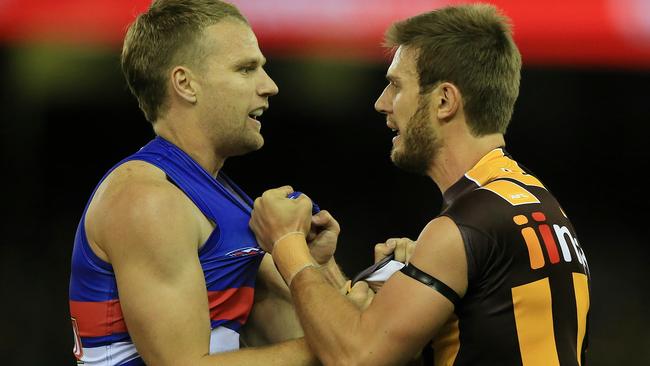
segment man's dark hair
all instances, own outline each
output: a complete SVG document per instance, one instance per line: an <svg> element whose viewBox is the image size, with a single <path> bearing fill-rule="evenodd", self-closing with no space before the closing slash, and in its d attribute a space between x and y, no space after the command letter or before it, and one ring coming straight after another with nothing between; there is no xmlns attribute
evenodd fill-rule
<svg viewBox="0 0 650 366"><path fill-rule="evenodd" d="M514 105L519 92L521 57L512 37L509 19L499 12L494 6L483 4L466 5L446 7L410 18L393 24L386 33L384 45L393 49L400 46L412 47L417 53L417 69L421 94L426 94L440 82L450 82L457 86L462 93L467 121L474 135L479 136L495 133L505 133L513 112Z"/></svg>

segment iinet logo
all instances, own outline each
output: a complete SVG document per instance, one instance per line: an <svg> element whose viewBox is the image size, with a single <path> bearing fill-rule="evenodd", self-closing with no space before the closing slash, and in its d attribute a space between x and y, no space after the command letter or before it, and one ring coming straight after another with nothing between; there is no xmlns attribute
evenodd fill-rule
<svg viewBox="0 0 650 366"><path fill-rule="evenodd" d="M573 257L569 246L569 242L575 254L575 258L586 268L587 266L584 254L578 243L577 238L574 238L567 227L553 224L553 231L546 221L546 216L541 212L533 212L531 216L534 222L539 223L536 230L529 223L529 219L524 215L518 215L513 217L513 221L519 226L528 225L521 229L521 233L527 246L531 269L537 269L542 268L546 263L542 248L540 241L541 237L549 259L551 264L555 264L560 262L560 256L558 248L558 242L562 255L562 259L566 262L571 262Z"/></svg>

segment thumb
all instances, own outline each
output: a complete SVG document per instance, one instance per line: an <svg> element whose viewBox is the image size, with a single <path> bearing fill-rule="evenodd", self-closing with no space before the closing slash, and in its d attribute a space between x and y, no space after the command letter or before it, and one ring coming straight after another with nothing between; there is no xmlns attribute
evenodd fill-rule
<svg viewBox="0 0 650 366"><path fill-rule="evenodd" d="M365 281L359 281L353 285L348 294L347 298L355 304L359 308L363 310L367 307L372 300L374 293L369 287Z"/></svg>
<svg viewBox="0 0 650 366"><path fill-rule="evenodd" d="M322 216L322 212L320 212L315 215L312 216L312 223L318 226L321 226L326 223L326 216L325 218L323 214Z"/></svg>
<svg viewBox="0 0 650 366"><path fill-rule="evenodd" d="M347 295L350 291L352 286L352 282L351 280L347 280L344 286L339 289L339 292L343 295Z"/></svg>
<svg viewBox="0 0 650 366"><path fill-rule="evenodd" d="M396 242L393 240L388 239L386 243L380 243L375 245L374 252L374 257L375 263L378 262L384 258L388 256L394 252L396 247Z"/></svg>

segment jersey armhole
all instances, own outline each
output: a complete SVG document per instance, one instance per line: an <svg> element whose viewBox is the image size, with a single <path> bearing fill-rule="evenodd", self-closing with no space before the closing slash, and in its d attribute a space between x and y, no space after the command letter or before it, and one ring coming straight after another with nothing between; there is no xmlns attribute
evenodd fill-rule
<svg viewBox="0 0 650 366"><path fill-rule="evenodd" d="M83 254L88 264L92 266L97 270L107 273L114 274L112 264L104 260L97 255L91 246L87 236L86 227L85 229L86 219L86 213L84 213L81 220L78 235L80 242L78 243Z"/></svg>
<svg viewBox="0 0 650 366"><path fill-rule="evenodd" d="M214 225L214 228L206 240L199 249L198 254L199 256L203 255L207 253L212 249L219 246L220 241L220 230L219 225L217 221L207 216L205 212L199 208L194 201L192 201L206 218L208 220ZM166 171L165 173L166 180L172 184L180 190L186 196L191 200L191 199L181 188L170 176ZM219 236L219 237L215 239L214 236Z"/></svg>
<svg viewBox="0 0 650 366"><path fill-rule="evenodd" d="M465 249L467 270L468 288L473 279L475 279L476 275L476 269L477 265L475 256L472 248L468 243L468 239L464 230L463 229L463 225L458 223L452 216L445 214L441 215L449 218L457 227L460 233L464 248Z"/></svg>
<svg viewBox="0 0 650 366"><path fill-rule="evenodd" d="M475 250L471 243L470 232L474 232L485 237L488 242L493 240L484 232L474 227L460 223L452 216L446 213L440 216L447 217L454 222L460 232L466 256L467 268L468 292L480 279L480 267L476 251Z"/></svg>

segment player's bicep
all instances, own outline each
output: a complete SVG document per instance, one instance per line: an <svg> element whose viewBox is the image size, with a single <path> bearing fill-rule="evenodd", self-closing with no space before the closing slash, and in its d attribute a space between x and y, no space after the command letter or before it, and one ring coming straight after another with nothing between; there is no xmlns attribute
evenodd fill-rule
<svg viewBox="0 0 650 366"><path fill-rule="evenodd" d="M416 248L410 261L417 268L445 285L455 292L459 297L463 297L467 288L467 257L463 240L458 226L448 217L443 216L431 221L423 230L417 240Z"/></svg>
<svg viewBox="0 0 650 366"><path fill-rule="evenodd" d="M367 311L362 314L362 325L367 328L365 334L369 334L376 346L368 348L379 350L373 358L381 361L392 360L396 362L405 362L417 353L428 341L432 339L447 321L454 310L453 302L464 295L467 285L465 253L461 235L456 226L450 219L443 217L433 221L424 229L417 242L417 247L409 263L424 273L420 277L397 272L389 279L378 293ZM438 290L440 286L431 285L437 281L453 293Z"/></svg>
<svg viewBox="0 0 650 366"><path fill-rule="evenodd" d="M412 359L436 333L449 317L454 309L451 303L443 296L400 272L397 272L388 280L377 294L369 308L362 315L361 325L373 328L362 332L370 336L367 348L376 351L376 355L368 356L373 360L377 360L378 364L388 364L403 363Z"/></svg>
<svg viewBox="0 0 650 366"><path fill-rule="evenodd" d="M145 199L119 211L122 215L116 216L110 226L116 225L112 230L106 230L103 239L116 276L122 312L130 335L139 353L147 363L161 365L184 364L197 360L209 351L210 326L206 287L197 252L196 241L199 235L195 225L181 204L163 194L163 198L154 198L152 202Z"/></svg>
<svg viewBox="0 0 650 366"><path fill-rule="evenodd" d="M271 256L266 254L260 266L258 273L254 304L247 323L242 330L242 336L246 346L261 346L301 337L304 335L294 308L292 304L289 290L274 264Z"/></svg>

